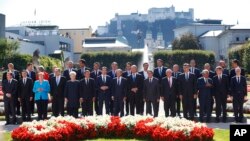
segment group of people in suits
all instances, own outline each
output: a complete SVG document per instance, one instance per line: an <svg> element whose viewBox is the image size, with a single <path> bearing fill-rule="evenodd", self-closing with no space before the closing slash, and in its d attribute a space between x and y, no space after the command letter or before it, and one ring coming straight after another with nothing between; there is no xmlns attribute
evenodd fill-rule
<svg viewBox="0 0 250 141"><path fill-rule="evenodd" d="M158 117L160 98L164 103L165 116L180 116L181 104L183 109L183 117L192 120L196 117L197 101L199 101L199 118L202 123L206 115L206 122L210 122L211 115L214 103L216 104L216 122L220 121L221 113L223 122L226 122L227 116L226 107L227 99L230 98L233 102L235 121L242 122L243 116L243 104L247 94L247 87L244 69L240 68L238 60L233 60L232 65L233 69L229 72L226 68L224 61L220 61L214 72L211 69L210 65L206 63L202 72L197 68L195 60L191 60L189 64L184 62L182 72L177 64L173 65L172 69L164 67L164 62L160 59L157 60L157 66L153 70L149 70L149 64L144 62L142 71L138 72L137 66L129 62L127 63L124 71L118 68L118 64L114 61L111 65L111 70L104 66L100 68L100 63L94 62L92 71L86 67L86 61L83 59L79 59L79 69L75 69L72 61L67 62L67 68L62 73L61 69L55 66L52 73L48 74L42 66L38 67L37 73L34 72L32 64L27 64L26 69L21 72L21 78L11 62L8 65L8 69L3 75L3 87L5 108L6 124L10 124L10 114L12 117L12 123L16 124L16 115L22 113L22 117L23 121L31 121L31 116L34 112L34 103L36 103L38 115L38 120L42 120L47 119L48 103L50 98L52 102L52 112L53 116L64 116L65 106L66 105L67 114L77 118L79 115L79 108L82 108L82 116L88 116L93 115L95 110L97 115L108 114L118 116L133 115L138 114L143 115L144 113ZM105 105L105 113L103 113L103 106ZM144 104L146 104L146 111L144 111ZM20 104L23 109L20 111Z"/></svg>

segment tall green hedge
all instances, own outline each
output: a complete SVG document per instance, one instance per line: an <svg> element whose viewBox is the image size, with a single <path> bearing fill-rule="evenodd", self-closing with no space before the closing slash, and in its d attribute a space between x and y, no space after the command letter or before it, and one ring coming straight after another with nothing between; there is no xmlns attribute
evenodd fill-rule
<svg viewBox="0 0 250 141"><path fill-rule="evenodd" d="M14 64L15 68L15 69L20 70L24 69L26 68L26 64L28 63L32 63L32 56L30 55L25 55L17 54L19 55L14 55L14 56L8 59L2 60L0 60L0 66L6 68L7 68L7 64L11 62L12 63ZM41 56L43 57L40 57L40 61L41 65L43 65L45 67L46 71L51 72L52 67L55 65L59 66L60 67L61 65L60 60L53 58L45 56Z"/></svg>
<svg viewBox="0 0 250 141"><path fill-rule="evenodd" d="M101 66L107 66L109 68L111 63L114 61L116 61L118 64L120 68L124 69L126 64L126 62L130 62L137 65L141 65L139 64L142 58L142 53L140 52L105 52L98 52L96 53L83 53L81 56L81 58L86 60L88 66L92 68L94 62L100 62Z"/></svg>
<svg viewBox="0 0 250 141"><path fill-rule="evenodd" d="M182 65L184 63L189 63L191 59L195 59L197 64L198 69L199 68L203 68L203 66L205 63L209 63L212 65L214 65L215 61L215 58L214 53L210 52L211 51L195 50L176 50L172 51L167 51L157 52L153 54L154 59L154 63L156 67L156 63L157 59L161 59L164 61L164 65L171 68L174 64Z"/></svg>
<svg viewBox="0 0 250 141"><path fill-rule="evenodd" d="M250 41L249 41L243 45L239 47L230 49L229 54L229 58L230 60L234 59L238 59L239 60L241 64L240 65L247 70L248 73L250 69Z"/></svg>

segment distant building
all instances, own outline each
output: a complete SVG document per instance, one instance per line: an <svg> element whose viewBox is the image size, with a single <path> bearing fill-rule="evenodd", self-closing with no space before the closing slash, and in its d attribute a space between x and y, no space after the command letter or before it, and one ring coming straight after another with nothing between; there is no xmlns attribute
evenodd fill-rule
<svg viewBox="0 0 250 141"><path fill-rule="evenodd" d="M98 52L102 51L115 52L124 51L129 52L131 51L131 47L124 43L124 41L120 41L119 38L111 37L94 37L90 38L85 38L84 42L82 46L83 46L83 51L84 53L91 52Z"/></svg>
<svg viewBox="0 0 250 141"><path fill-rule="evenodd" d="M174 6L169 7L159 8L150 8L147 14L142 14L137 12L126 15L115 14L115 17L110 20L110 23L103 26L98 26L97 32L98 36L105 37L111 37L122 36L126 37L128 41L128 45L132 47L133 49L138 48L143 48L145 44L146 36L148 30L150 30L152 34L152 39L156 40L158 35L159 29L161 29L164 45L167 46L171 43L174 38L174 34L173 29L182 26L187 25L194 22L193 20L194 16L194 10L191 8L184 12L183 11L179 12L176 11Z"/></svg>
<svg viewBox="0 0 250 141"><path fill-rule="evenodd" d="M5 38L17 38L17 40L24 41L37 44L41 45L36 48L34 47L35 48L30 47L26 44L21 44L20 49L23 52L19 52L25 54L33 52L38 48L39 48L41 54L43 51L45 56L46 55L53 54L59 50L63 51L64 53L64 57L66 58L73 59L73 51L74 45L73 40L67 37L61 36L59 33L59 27L55 25L32 25L25 26L11 27L7 27L6 29L6 33L8 33Z"/></svg>
<svg viewBox="0 0 250 141"><path fill-rule="evenodd" d="M210 31L200 37L199 40L201 45L204 50L210 50L214 52L215 52L216 59L217 61L220 59L224 59L228 60L228 52L230 48L233 48L241 45L249 41L250 35L250 28L249 26L235 25L237 26L233 26L225 30L222 30Z"/></svg>
<svg viewBox="0 0 250 141"><path fill-rule="evenodd" d="M72 39L74 43L73 54L74 52L74 59L75 61L79 59L80 58L80 54L83 52L82 45L84 41L85 38L90 38L92 35L92 30L91 26L87 28L77 28L73 29L75 28L69 29L59 29L59 33L64 37L66 37Z"/></svg>
<svg viewBox="0 0 250 141"><path fill-rule="evenodd" d="M0 38L4 38L5 36L5 15L0 13Z"/></svg>
<svg viewBox="0 0 250 141"><path fill-rule="evenodd" d="M165 43L162 32L158 32L157 34L157 38L155 40L152 36L152 32L151 31L147 31L146 36L146 38L144 40L144 44L148 46L149 52L152 52L159 49L159 47L161 48L165 48Z"/></svg>

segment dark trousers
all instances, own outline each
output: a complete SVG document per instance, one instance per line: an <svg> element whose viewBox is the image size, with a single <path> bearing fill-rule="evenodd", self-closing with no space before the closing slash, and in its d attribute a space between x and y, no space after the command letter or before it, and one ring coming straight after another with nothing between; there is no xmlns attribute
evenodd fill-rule
<svg viewBox="0 0 250 141"><path fill-rule="evenodd" d="M210 112L211 114L213 110L214 100L212 94L211 96L211 101L210 106L211 104L210 108Z"/></svg>
<svg viewBox="0 0 250 141"><path fill-rule="evenodd" d="M158 100L146 100L146 114L148 114L152 115L152 106L153 104L154 116L155 117L159 116L158 115L159 107L159 102L156 101Z"/></svg>
<svg viewBox="0 0 250 141"><path fill-rule="evenodd" d="M83 103L82 104L82 115L85 116L92 116L93 114L93 103L92 99L84 99Z"/></svg>
<svg viewBox="0 0 250 141"><path fill-rule="evenodd" d="M127 97L125 104L126 115L129 115L129 101Z"/></svg>
<svg viewBox="0 0 250 141"><path fill-rule="evenodd" d="M53 116L57 117L57 115L58 117L60 113L62 117L63 115L64 117L64 98L62 97L53 97L52 102L52 110Z"/></svg>
<svg viewBox="0 0 250 141"><path fill-rule="evenodd" d="M98 96L97 96L95 98L94 106L96 114L99 115L98 113L99 111L99 107L98 100ZM96 91L96 96L97 94L97 93Z"/></svg>
<svg viewBox="0 0 250 141"><path fill-rule="evenodd" d="M165 115L167 118L170 114L169 113L169 109L171 113L172 118L173 117L177 116L176 115L175 100L174 98L170 98L172 99L168 99L164 100L164 105Z"/></svg>
<svg viewBox="0 0 250 141"><path fill-rule="evenodd" d="M34 93L32 93L33 97L34 98L30 101L31 113L33 116L34 112L35 106Z"/></svg>
<svg viewBox="0 0 250 141"><path fill-rule="evenodd" d="M233 94L233 107L235 119L237 122L241 122L243 118L243 109L244 99L244 95L242 94L240 94L236 93L238 94Z"/></svg>
<svg viewBox="0 0 250 141"><path fill-rule="evenodd" d="M216 105L216 117L220 117L222 112L223 118L226 118L227 114L226 108L227 100L227 94L220 93L216 93L215 97Z"/></svg>
<svg viewBox="0 0 250 141"><path fill-rule="evenodd" d="M206 93L202 94L204 93L200 94L199 98L199 102L200 106L199 111L200 117L199 117L201 121L203 121L204 113L206 113L206 117L207 119L205 120L210 121L211 115L211 108L210 110L211 106L211 94L204 94Z"/></svg>
<svg viewBox="0 0 250 141"><path fill-rule="evenodd" d="M192 120L194 119L194 108L193 110L194 106L193 107L194 100L193 95L183 95L182 103L183 109L184 118Z"/></svg>
<svg viewBox="0 0 250 141"><path fill-rule="evenodd" d="M25 121L30 121L31 119L31 109L30 102L30 98L21 98L21 102L22 112L22 120Z"/></svg>
<svg viewBox="0 0 250 141"><path fill-rule="evenodd" d="M197 98L195 99L193 99L193 109L194 111L193 112L195 116L197 113Z"/></svg>
<svg viewBox="0 0 250 141"><path fill-rule="evenodd" d="M120 112L120 117L124 116L124 102L122 98L115 98L114 103L114 115L117 116L119 115Z"/></svg>
<svg viewBox="0 0 250 141"><path fill-rule="evenodd" d="M48 105L48 100L36 100L37 109L38 115L38 120L43 120L47 119L47 115Z"/></svg>
<svg viewBox="0 0 250 141"><path fill-rule="evenodd" d="M106 93L99 93L98 100L99 111L98 114L101 115L102 115L103 111L103 104L105 101L105 104L106 114L110 114L110 103L111 99L110 94Z"/></svg>
<svg viewBox="0 0 250 141"><path fill-rule="evenodd" d="M142 99L137 92L135 95L134 93L130 93L129 100L130 113L131 115L135 115L135 107L136 109L136 114L142 114L140 112L141 106L140 102Z"/></svg>
<svg viewBox="0 0 250 141"><path fill-rule="evenodd" d="M112 116L113 114L114 116L114 101L110 100L109 110Z"/></svg>
<svg viewBox="0 0 250 141"><path fill-rule="evenodd" d="M16 121L16 116L15 103L14 99L10 98L5 98L4 101L5 118L7 123L10 123L10 117L8 116L12 115L13 119L14 120L12 120L14 124Z"/></svg>
<svg viewBox="0 0 250 141"><path fill-rule="evenodd" d="M19 100L18 102L18 97L16 96L14 96L14 105L16 110L16 114L19 115L21 114L20 109L21 109L20 104Z"/></svg>
<svg viewBox="0 0 250 141"><path fill-rule="evenodd" d="M176 100L176 112L179 116L180 114L180 105L181 107L180 101L181 101L179 97L177 97Z"/></svg>
<svg viewBox="0 0 250 141"><path fill-rule="evenodd" d="M78 107L67 107L67 115L72 116L76 118L78 118Z"/></svg>

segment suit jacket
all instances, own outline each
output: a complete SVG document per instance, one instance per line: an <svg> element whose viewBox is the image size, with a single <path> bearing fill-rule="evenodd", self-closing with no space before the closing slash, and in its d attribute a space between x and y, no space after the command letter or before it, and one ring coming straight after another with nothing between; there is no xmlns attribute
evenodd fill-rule
<svg viewBox="0 0 250 141"><path fill-rule="evenodd" d="M204 95L211 95L212 93L212 87L207 87L206 85L206 81L205 83L204 77L200 77L197 81L197 88L199 93L199 97L203 96ZM213 85L213 80L210 78L207 79L208 83L209 83Z"/></svg>
<svg viewBox="0 0 250 141"><path fill-rule="evenodd" d="M60 77L60 80L58 86L57 84L55 75L54 77L52 77L50 82L51 90L50 94L55 98L64 98L64 91L66 83L67 82L65 77L63 76Z"/></svg>
<svg viewBox="0 0 250 141"><path fill-rule="evenodd" d="M247 96L247 85L246 78L245 76L241 76L240 79L240 83L237 82L236 77L235 75L233 78L232 76L230 83L231 83L230 85L231 91L230 95L233 96L238 96L242 95Z"/></svg>
<svg viewBox="0 0 250 141"><path fill-rule="evenodd" d="M132 73L130 71L130 75L127 71L124 71L122 75L122 77L126 78L127 79Z"/></svg>
<svg viewBox="0 0 250 141"><path fill-rule="evenodd" d="M33 82L37 81L36 80L36 73L34 71L30 71L30 73L29 71L27 76L32 79Z"/></svg>
<svg viewBox="0 0 250 141"><path fill-rule="evenodd" d="M128 87L129 93L128 91L128 95L129 97L131 93L135 93L130 90L133 88L138 88L137 94L142 95L143 87L143 79L142 74L141 76L138 72L136 75L135 81L134 82L133 77L132 73L128 78L127 81L128 79Z"/></svg>
<svg viewBox="0 0 250 141"><path fill-rule="evenodd" d="M230 79L236 75L235 70L236 69L231 69L230 72L229 79L232 80ZM245 76L245 71L242 67L241 69L241 75L244 76Z"/></svg>
<svg viewBox="0 0 250 141"><path fill-rule="evenodd" d="M162 80L161 85L162 91L161 96L168 100L171 98L171 99L175 99L178 94L178 82L177 78L173 77L172 78L172 83L171 88L168 81L168 78L166 77L165 76Z"/></svg>
<svg viewBox="0 0 250 141"><path fill-rule="evenodd" d="M55 73L50 73L49 76L49 80L50 82L55 75Z"/></svg>
<svg viewBox="0 0 250 141"><path fill-rule="evenodd" d="M229 70L225 68L223 70L223 74L227 75L229 78L230 75Z"/></svg>
<svg viewBox="0 0 250 141"><path fill-rule="evenodd" d="M96 74L94 70L93 70L90 75L90 77L94 79L96 81L99 75L100 76L101 75L101 71L99 69L97 72L97 76Z"/></svg>
<svg viewBox="0 0 250 141"><path fill-rule="evenodd" d="M178 78L181 74L181 72L172 72L172 76L176 78L177 78L178 81Z"/></svg>
<svg viewBox="0 0 250 141"><path fill-rule="evenodd" d="M33 97L32 88L33 90L33 80L31 78L27 77L25 85L23 82L23 79L20 79L18 82L18 97L24 99L30 99L30 97Z"/></svg>
<svg viewBox="0 0 250 141"><path fill-rule="evenodd" d="M8 93L12 94L11 95L12 100L14 98L12 97L17 97L18 82L17 80L13 79L12 78L11 84L9 84L7 79L6 78L3 82L2 86L2 90L4 94L4 100L7 100L8 99L6 95Z"/></svg>
<svg viewBox="0 0 250 141"><path fill-rule="evenodd" d="M162 78L166 76L166 72L167 68L166 67L162 67L161 75L160 73L159 75L159 70L157 66L154 70L153 76L156 77L160 82Z"/></svg>
<svg viewBox="0 0 250 141"><path fill-rule="evenodd" d="M45 80L40 84L39 80L37 80L34 82L33 91L35 94L35 98L33 99L38 100L48 100L48 94L50 91L50 86L48 81L46 80ZM38 89L39 89L41 88L44 90L42 91L38 91Z"/></svg>
<svg viewBox="0 0 250 141"><path fill-rule="evenodd" d="M137 73L141 74L143 76L143 80L147 79L146 78L146 76L144 74L144 70Z"/></svg>
<svg viewBox="0 0 250 141"><path fill-rule="evenodd" d="M81 80L80 83L81 92L81 96L83 99L87 99L89 100L93 98L94 97L95 97L96 88L95 85L95 80L93 78L89 78L88 83L86 83L85 78Z"/></svg>
<svg viewBox="0 0 250 141"><path fill-rule="evenodd" d="M110 71L106 74L109 75L112 79L116 77L115 71L114 73L113 70Z"/></svg>
<svg viewBox="0 0 250 141"><path fill-rule="evenodd" d="M66 69L65 71L64 69L63 76L65 77L67 81L70 80L70 76L69 73L70 73L68 69ZM73 69L71 70L76 72L76 70L72 68Z"/></svg>
<svg viewBox="0 0 250 141"><path fill-rule="evenodd" d="M186 96L190 96L193 97L193 95L197 93L196 83L197 85L197 83L195 75L191 73L189 73L189 78L190 79L186 80L185 75L185 73L183 73L178 77L179 83L179 89L180 95Z"/></svg>
<svg viewBox="0 0 250 141"><path fill-rule="evenodd" d="M20 75L19 71L15 70L13 70L14 75L13 78L13 79L18 80L20 79ZM7 75L8 69L7 71L3 73L2 80L3 83L3 80L7 80Z"/></svg>
<svg viewBox="0 0 250 141"><path fill-rule="evenodd" d="M80 80L84 78L84 72L87 70L91 71L90 68L84 67L83 69L83 73L80 67L76 72L77 73L77 77L76 75L77 80Z"/></svg>
<svg viewBox="0 0 250 141"><path fill-rule="evenodd" d="M127 92L127 79L123 77L121 77L121 81L119 86L117 80L118 82L117 78L118 79L117 77L113 79L112 82L112 97L113 95L115 99L122 100L125 96L126 98Z"/></svg>
<svg viewBox="0 0 250 141"><path fill-rule="evenodd" d="M151 83L149 82L149 78L144 80L143 93L143 98L147 100L154 101L160 98L160 94L159 81L158 79L153 77L153 79Z"/></svg>
<svg viewBox="0 0 250 141"><path fill-rule="evenodd" d="M196 77L197 80L199 77L201 77L201 73L200 69L196 68L194 68L194 73ZM191 69L190 67L190 71L191 73Z"/></svg>
<svg viewBox="0 0 250 141"><path fill-rule="evenodd" d="M103 82L102 77L102 75L101 75L99 76L98 76L96 84L97 85L98 93L105 93L110 94L111 93L112 79L109 75L106 75L106 82ZM102 86L107 86L110 88L108 89L105 91L104 91L100 89L101 87Z"/></svg>
<svg viewBox="0 0 250 141"><path fill-rule="evenodd" d="M227 96L229 93L229 88L230 88L228 76L224 74L222 74L221 82L219 79L217 74L215 77L214 75L213 80L213 94L216 96L220 96L218 95L224 94L224 96Z"/></svg>
<svg viewBox="0 0 250 141"><path fill-rule="evenodd" d="M209 73L209 78L213 79L213 77L217 74L215 72L210 70Z"/></svg>
<svg viewBox="0 0 250 141"><path fill-rule="evenodd" d="M67 105L67 107L72 107L79 108L80 104L79 100L80 98L80 82L77 80L73 81L69 80L66 82L65 91L64 89L64 94L65 98L69 99L68 100Z"/></svg>

